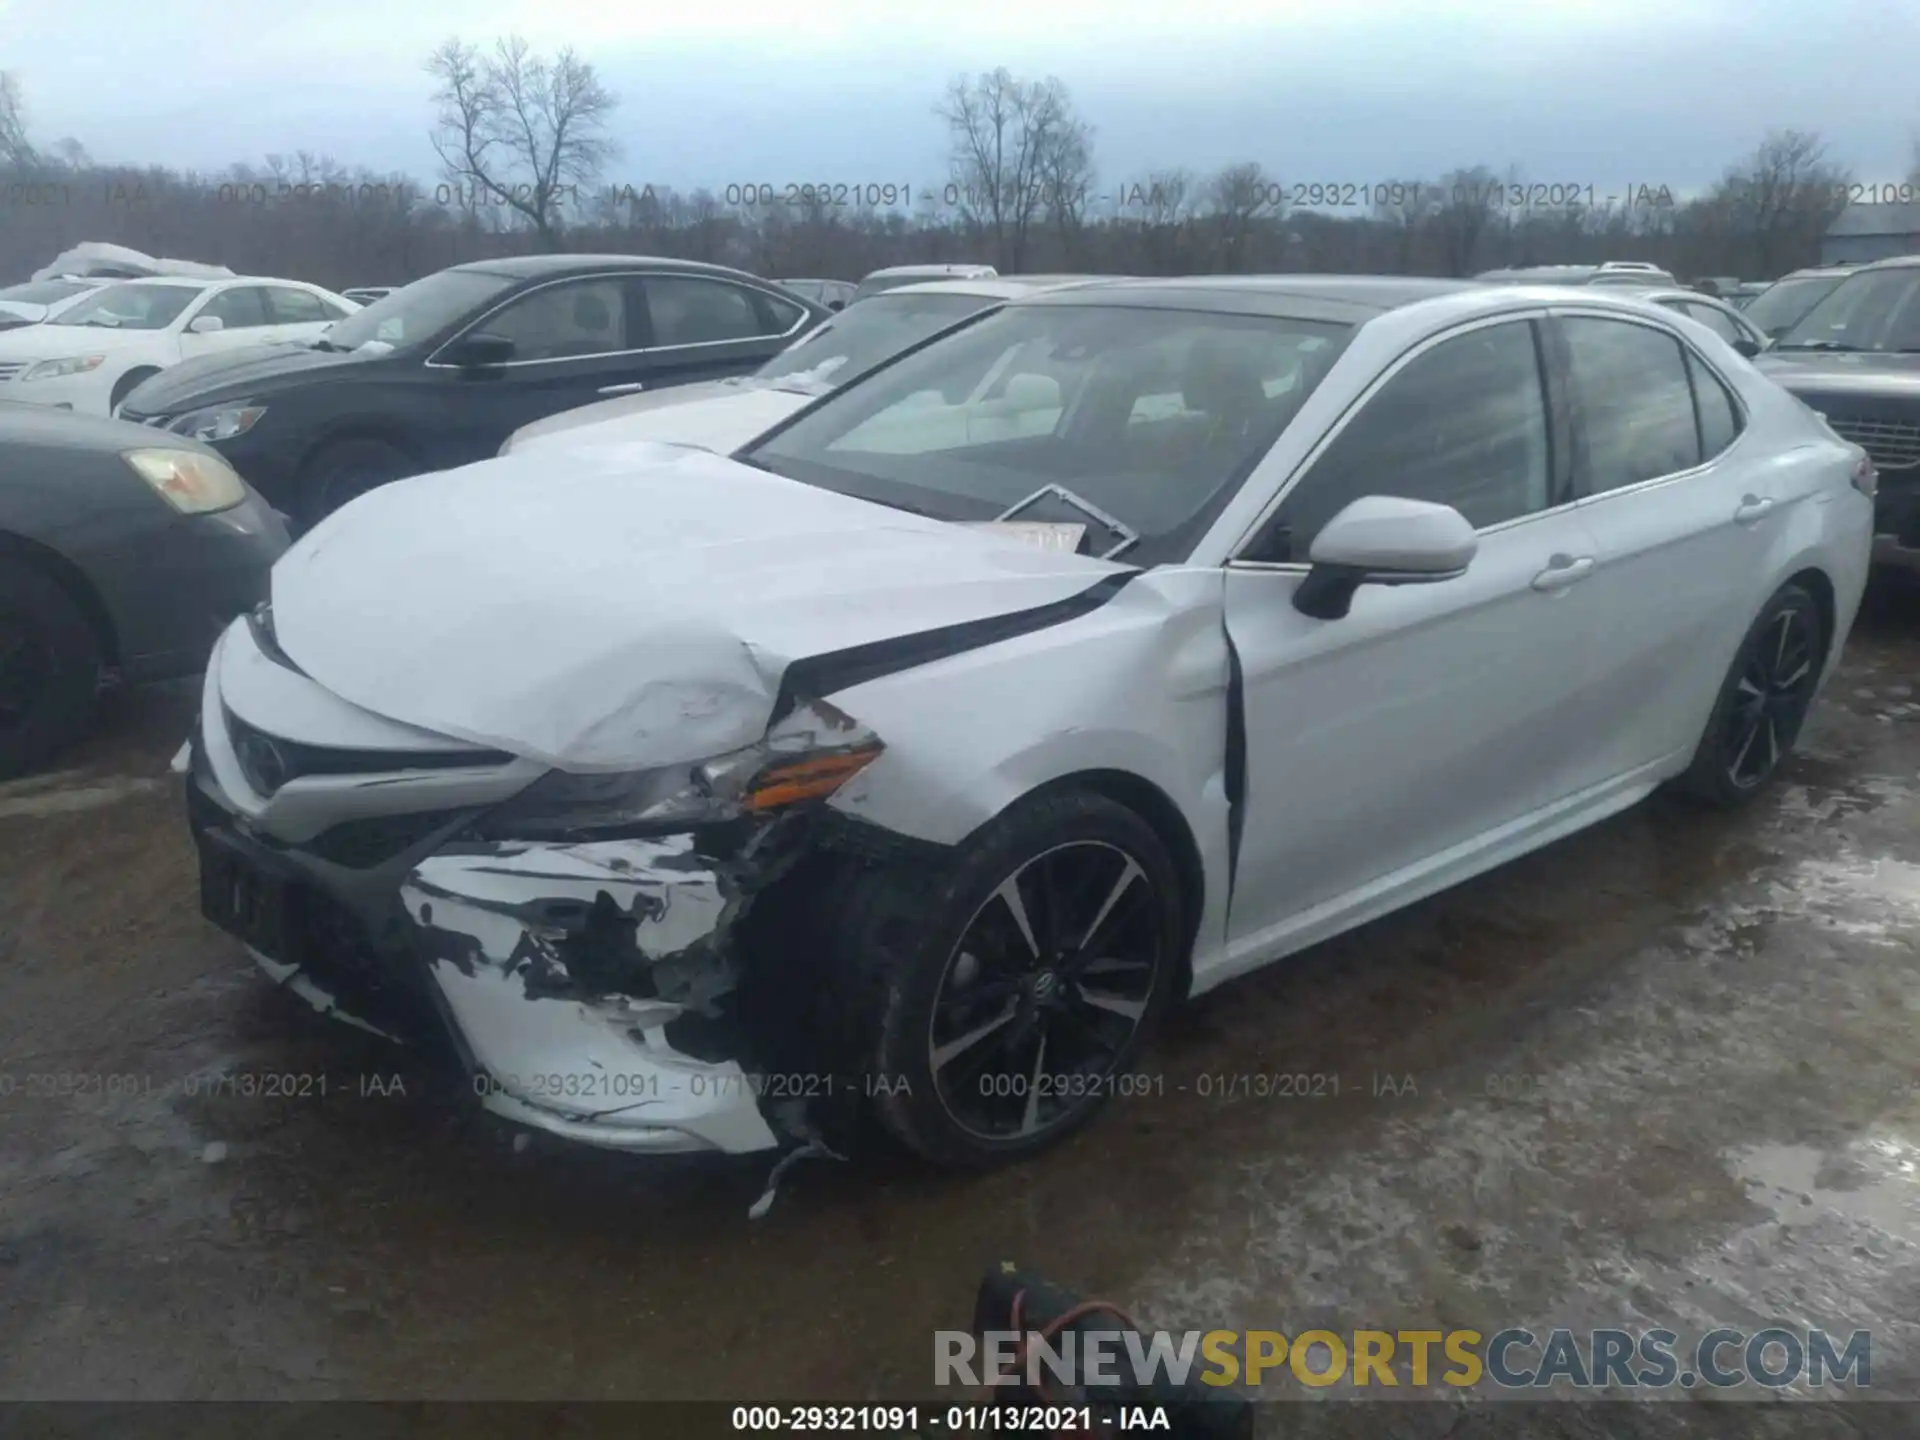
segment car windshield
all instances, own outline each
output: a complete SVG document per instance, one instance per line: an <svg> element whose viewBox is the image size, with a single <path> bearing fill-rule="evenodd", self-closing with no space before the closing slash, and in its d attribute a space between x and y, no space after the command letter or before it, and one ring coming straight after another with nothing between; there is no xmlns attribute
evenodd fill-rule
<svg viewBox="0 0 1920 1440"><path fill-rule="evenodd" d="M46 323L57 326L79 326L134 330L162 330L179 316L203 291L198 286L140 283L112 284Z"/></svg>
<svg viewBox="0 0 1920 1440"><path fill-rule="evenodd" d="M1768 335L1782 335L1807 315L1813 306L1833 291L1844 277L1836 275L1783 279L1753 297L1742 309L1746 317Z"/></svg>
<svg viewBox="0 0 1920 1440"><path fill-rule="evenodd" d="M1890 352L1920 352L1920 266L1904 266L1882 270L1857 272L1844 278L1831 292L1812 307L1778 342L1779 349L1827 349Z"/></svg>
<svg viewBox="0 0 1920 1440"><path fill-rule="evenodd" d="M394 348L419 343L449 328L470 312L513 286L511 277L479 271L448 268L385 295L337 323L326 334L327 349L353 350L371 342Z"/></svg>
<svg viewBox="0 0 1920 1440"><path fill-rule="evenodd" d="M812 330L757 371L761 379L783 381L791 388L833 387L843 384L967 316L997 303L993 298L978 295L888 293L847 310Z"/></svg>
<svg viewBox="0 0 1920 1440"><path fill-rule="evenodd" d="M991 520L1049 485L1057 485L1138 533L1159 559L1184 554L1198 529L1284 428L1330 367L1352 327L1318 321L1141 307L1032 304L993 311L837 393L737 458L794 480L956 522Z"/></svg>
<svg viewBox="0 0 1920 1440"><path fill-rule="evenodd" d="M80 293L93 287L78 281L49 280L22 283L0 289L0 301L47 305Z"/></svg>

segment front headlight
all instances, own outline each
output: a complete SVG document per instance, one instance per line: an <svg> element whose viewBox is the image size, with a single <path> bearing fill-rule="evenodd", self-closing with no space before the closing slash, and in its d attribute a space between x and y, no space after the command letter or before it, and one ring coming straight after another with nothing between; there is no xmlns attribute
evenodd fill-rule
<svg viewBox="0 0 1920 1440"><path fill-rule="evenodd" d="M246 433L266 414L266 407L243 403L208 407L193 411L175 420L168 428L171 432L204 442L227 440Z"/></svg>
<svg viewBox="0 0 1920 1440"><path fill-rule="evenodd" d="M533 840L551 838L577 840L674 831L774 813L799 804L828 797L881 755L885 746L867 727L822 700L802 703L754 745L695 764L628 773L588 775L553 770L482 820L478 829L490 837Z"/></svg>
<svg viewBox="0 0 1920 1440"><path fill-rule="evenodd" d="M155 448L123 452L129 466L179 513L193 515L223 510L242 503L247 492L237 473L218 458L193 451Z"/></svg>
<svg viewBox="0 0 1920 1440"><path fill-rule="evenodd" d="M40 361L25 370L19 377L23 382L68 376L90 372L104 363L106 356L97 354Z"/></svg>

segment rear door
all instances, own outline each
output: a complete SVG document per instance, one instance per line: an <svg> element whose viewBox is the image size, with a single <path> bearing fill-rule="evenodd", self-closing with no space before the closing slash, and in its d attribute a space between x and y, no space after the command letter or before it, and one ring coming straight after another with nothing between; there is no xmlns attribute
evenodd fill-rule
<svg viewBox="0 0 1920 1440"><path fill-rule="evenodd" d="M784 348L810 324L811 312L789 299L716 276L664 273L648 273L643 280L649 346L643 384L650 390L750 373Z"/></svg>
<svg viewBox="0 0 1920 1440"><path fill-rule="evenodd" d="M1561 312L1554 321L1555 355L1567 382L1573 426L1576 505L1594 538L1596 565L1587 587L1604 621L1596 633L1586 694L1599 745L1586 762L1594 778L1607 778L1659 763L1694 745L1735 650L1763 599L1762 564L1784 509L1773 470L1741 440L1748 421L1735 391L1696 349L1666 327L1621 316Z"/></svg>

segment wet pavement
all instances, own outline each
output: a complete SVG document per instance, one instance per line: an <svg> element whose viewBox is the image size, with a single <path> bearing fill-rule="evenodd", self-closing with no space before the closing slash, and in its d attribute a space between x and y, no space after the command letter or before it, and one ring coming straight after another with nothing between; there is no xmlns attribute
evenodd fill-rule
<svg viewBox="0 0 1920 1440"><path fill-rule="evenodd" d="M1789 1326L1872 1331L1875 1394L1920 1394L1920 589L1874 591L1841 671L1776 787L1741 814L1707 815L1662 798L1496 873L1217 992L1177 1016L1147 1061L1158 1094L1121 1100L1066 1146L1018 1169L958 1180L888 1161L797 1168L767 1219L749 1222L766 1159L641 1159L571 1149L480 1115L456 1083L268 988L240 950L199 920L193 859L166 762L188 727L193 688L116 698L102 734L56 774L0 787L0 1398L665 1398L854 1400L928 1393L935 1328L965 1328L982 1269L1005 1257L1172 1328L1381 1329ZM1405 1434L1477 1434L1438 1414ZM1326 1077L1250 1086L1245 1075Z"/></svg>

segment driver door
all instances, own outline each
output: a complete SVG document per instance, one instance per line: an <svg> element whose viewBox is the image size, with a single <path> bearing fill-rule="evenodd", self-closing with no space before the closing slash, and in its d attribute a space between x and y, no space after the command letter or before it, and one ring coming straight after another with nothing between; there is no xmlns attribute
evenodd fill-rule
<svg viewBox="0 0 1920 1440"><path fill-rule="evenodd" d="M1570 500L1566 427L1549 403L1543 337L1523 318L1452 331L1402 357L1321 447L1225 578L1226 621L1241 673L1245 735L1245 793L1228 931L1236 968L1245 968L1423 894L1422 882L1506 827L1522 827L1577 788L1575 752L1590 744L1585 653L1596 624L1582 583L1595 548ZM1464 576L1405 586L1362 585L1343 619L1310 619L1292 606L1314 534L1346 505L1364 495L1400 496L1451 505L1476 525L1480 548Z"/></svg>

